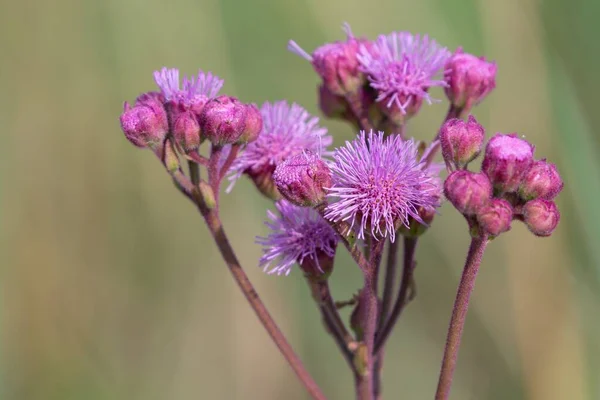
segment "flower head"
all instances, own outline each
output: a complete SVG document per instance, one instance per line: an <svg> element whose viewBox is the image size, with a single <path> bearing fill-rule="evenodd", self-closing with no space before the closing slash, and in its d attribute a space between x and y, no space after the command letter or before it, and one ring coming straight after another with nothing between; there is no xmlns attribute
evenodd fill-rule
<svg viewBox="0 0 600 400"><path fill-rule="evenodd" d="M185 105L193 108L195 113L199 114L200 110L195 110L195 108L202 108L208 99L215 97L221 88L224 81L210 72L206 73L199 69L197 76L184 76L180 87L179 70L174 68L168 68L164 67L159 71L154 71L154 77L155 81L166 101Z"/></svg>
<svg viewBox="0 0 600 400"><path fill-rule="evenodd" d="M534 235L542 237L550 236L556 228L560 220L560 213L555 203L545 199L539 198L527 202L522 208L523 218L525 223L529 229Z"/></svg>
<svg viewBox="0 0 600 400"><path fill-rule="evenodd" d="M347 36L347 40L342 42L339 41L325 44L319 47L310 55L291 39L288 44L289 50L311 62L315 70L321 77L325 86L335 95L343 96L343 95L356 92L364 81L364 76L360 70L357 58L357 54L361 45L368 45L368 41L364 39L358 39L354 37L349 25L345 23L344 28Z"/></svg>
<svg viewBox="0 0 600 400"><path fill-rule="evenodd" d="M168 124L167 115L162 103L156 98L150 94L142 99L137 101L132 108L128 103L124 103L124 110L120 117L121 127L127 139L136 146L142 148L149 147L154 148L161 145L168 132Z"/></svg>
<svg viewBox="0 0 600 400"><path fill-rule="evenodd" d="M451 102L455 107L469 109L473 106L479 104L495 87L495 82L497 67L495 63L486 61L484 57L479 58L471 54L465 53L460 47L447 62L444 77L447 84L445 91Z"/></svg>
<svg viewBox="0 0 600 400"><path fill-rule="evenodd" d="M440 199L440 185L432 170L426 169L424 159L418 157L418 147L413 140L403 141L397 134L384 138L383 132L375 133L371 131L368 135L362 130L357 139L336 150L333 155L334 159L330 166L334 183L328 196L337 200L326 208L325 218L334 221L349 221L358 231L358 238L365 238L365 231L375 237L389 237L395 241L395 232L400 225L409 226L409 216L422 223L419 213L420 208L429 210L438 208Z"/></svg>
<svg viewBox="0 0 600 400"><path fill-rule="evenodd" d="M281 200L275 203L279 214L269 211L267 212L269 220L266 224L271 231L267 237L257 237L257 243L263 246L263 255L258 263L269 274L287 275L294 264L306 265L310 264L316 266L320 273L326 273L325 265L319 261L325 258L333 259L338 239L336 232L314 209L295 206L285 200ZM308 273L315 271L304 271Z"/></svg>
<svg viewBox="0 0 600 400"><path fill-rule="evenodd" d="M262 181L267 187L272 180L272 175L277 165L287 158L307 150L319 153L332 143L332 137L327 134L327 130L318 125L319 119L311 116L304 108L296 104L289 105L285 100L273 103L265 103L261 108L262 119L263 123L261 132L257 139L249 144L233 164L230 170L230 180L233 184L241 175L245 173L252 177L258 187L258 181ZM274 189L274 185L270 185L270 189Z"/></svg>
<svg viewBox="0 0 600 400"><path fill-rule="evenodd" d="M451 173L447 178L444 184L444 192L447 198L458 211L465 215L472 215L477 213L480 209L488 204L492 196L493 189L489 179L484 173L476 173L465 170L459 170Z"/></svg>
<svg viewBox="0 0 600 400"><path fill-rule="evenodd" d="M471 114L466 122L461 119L450 119L443 124L440 130L440 140L443 157L448 167L459 169L464 167L478 156L481 151L485 135L484 129Z"/></svg>
<svg viewBox="0 0 600 400"><path fill-rule="evenodd" d="M534 146L525 140L520 138L515 134L495 134L489 141L486 147L484 159L482 163L482 171L487 175L497 191L502 192L513 192L518 189L522 181L524 175L529 169L533 161Z"/></svg>
<svg viewBox="0 0 600 400"><path fill-rule="evenodd" d="M277 166L273 174L273 180L282 196L292 203L300 206L309 207L314 207L324 202L326 195L326 191L331 185L331 173L326 163L316 154L308 150L288 158Z"/></svg>
<svg viewBox="0 0 600 400"><path fill-rule="evenodd" d="M222 95L208 101L205 106L200 116L200 128L203 136L216 145L221 146L234 143L239 140L245 129L246 116L248 108L236 98L231 96Z"/></svg>
<svg viewBox="0 0 600 400"><path fill-rule="evenodd" d="M446 86L444 80L434 78L443 68L450 55L449 51L427 36L413 35L408 32L394 32L388 35L380 35L370 48L362 45L358 57L361 70L366 74L371 86L377 91L377 101L384 105L384 109L395 109L404 115L411 115L417 112L423 100L431 104L432 100L428 93L429 88L435 86Z"/></svg>

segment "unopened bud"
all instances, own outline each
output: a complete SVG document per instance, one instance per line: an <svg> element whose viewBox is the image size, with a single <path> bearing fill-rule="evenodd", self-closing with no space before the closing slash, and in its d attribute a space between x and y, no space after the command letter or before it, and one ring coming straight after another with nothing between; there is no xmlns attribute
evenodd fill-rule
<svg viewBox="0 0 600 400"><path fill-rule="evenodd" d="M319 102L319 106L324 115L329 118L344 118L348 111L349 106L347 102L343 96L336 95L331 92L323 83L319 88L319 94L318 92Z"/></svg>
<svg viewBox="0 0 600 400"><path fill-rule="evenodd" d="M127 103L124 104L124 111L120 117L122 129L127 139L136 146L142 148L148 147L153 148L162 145L168 131L168 121L164 106L155 99L132 107Z"/></svg>
<svg viewBox="0 0 600 400"><path fill-rule="evenodd" d="M557 226L560 219L560 214L556 205L553 201L542 199L535 199L527 202L523 207L523 211L524 221L528 228L534 235L543 237L550 236Z"/></svg>
<svg viewBox="0 0 600 400"><path fill-rule="evenodd" d="M533 162L533 158L534 146L525 140L518 138L516 134L497 134L487 143L484 159L482 165L482 169L487 175L497 191L501 193L515 192L519 187L525 174Z"/></svg>
<svg viewBox="0 0 600 400"><path fill-rule="evenodd" d="M488 204L492 195L492 187L490 182L486 175L482 173L475 173L464 170L459 170L451 173L447 178L444 184L444 193L447 198L454 206L460 212L465 215L472 215L477 213L479 209Z"/></svg>
<svg viewBox="0 0 600 400"><path fill-rule="evenodd" d="M273 179L273 174L274 170L273 166L264 166L266 167L255 170L251 168L245 171L248 176L253 182L258 190L265 196L270 199L274 201L280 200L282 197L281 193L278 190Z"/></svg>
<svg viewBox="0 0 600 400"><path fill-rule="evenodd" d="M220 146L236 143L244 132L246 116L246 106L235 97L227 96L220 96L208 101L203 108L200 120L201 135L205 137L214 144Z"/></svg>
<svg viewBox="0 0 600 400"><path fill-rule="evenodd" d="M317 250L317 258L311 257L305 257L299 265L305 274L307 278L314 282L327 280L333 271L334 265L334 257L321 250ZM335 250L336 244L333 244Z"/></svg>
<svg viewBox="0 0 600 400"><path fill-rule="evenodd" d="M484 129L471 114L466 122L460 119L451 119L444 123L440 131L440 142L444 159L447 165L451 165L458 169L463 168L480 154L485 136Z"/></svg>
<svg viewBox="0 0 600 400"><path fill-rule="evenodd" d="M332 184L331 172L325 162L316 154L306 149L305 151L296 155L290 157L278 165L275 170L273 175L273 179L278 189L282 196L295 205L307 207L314 207L322 203L325 199L327 193L326 191Z"/></svg>
<svg viewBox="0 0 600 400"><path fill-rule="evenodd" d="M546 160L540 160L534 162L524 176L519 191L521 198L527 201L537 198L541 198L551 200L559 194L563 187L563 182L559 174L555 165L547 162Z"/></svg>
<svg viewBox="0 0 600 400"><path fill-rule="evenodd" d="M481 208L477 214L477 220L481 228L490 235L496 236L509 230L513 216L513 210L511 205L508 201L501 199L492 199L489 203Z"/></svg>
<svg viewBox="0 0 600 400"><path fill-rule="evenodd" d="M495 80L497 69L496 63L486 61L484 57L479 58L473 55L463 52L460 47L446 64L444 79L447 84L445 91L447 96L453 105L457 108L467 110L481 102L495 87Z"/></svg>
<svg viewBox="0 0 600 400"><path fill-rule="evenodd" d="M255 141L258 137L261 132L263 127L263 123L262 116L260 111L255 104L246 104L246 117L243 131L236 144L246 144Z"/></svg>
<svg viewBox="0 0 600 400"><path fill-rule="evenodd" d="M195 115L190 111L182 111L175 114L173 122L172 132L176 142L180 149L183 149L184 153L189 153L197 151L201 142L199 125Z"/></svg>

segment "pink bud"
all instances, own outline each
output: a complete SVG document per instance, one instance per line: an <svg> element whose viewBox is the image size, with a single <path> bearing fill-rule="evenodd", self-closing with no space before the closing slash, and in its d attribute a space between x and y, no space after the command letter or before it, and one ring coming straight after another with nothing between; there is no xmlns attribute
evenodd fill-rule
<svg viewBox="0 0 600 400"><path fill-rule="evenodd" d="M161 92L150 91L152 92L147 92L140 95L136 98L135 105L151 105L155 102L157 102L161 104L165 104L165 99Z"/></svg>
<svg viewBox="0 0 600 400"><path fill-rule="evenodd" d="M238 140L238 144L244 144L255 141L258 137L262 130L263 124L262 116L260 111L255 104L246 104L246 113L245 126L243 132Z"/></svg>
<svg viewBox="0 0 600 400"><path fill-rule="evenodd" d="M559 194L563 187L563 182L554 164L549 163L544 160L540 160L534 162L525 174L523 181L519 189L519 194L525 201L540 198L551 200Z"/></svg>
<svg viewBox="0 0 600 400"><path fill-rule="evenodd" d="M551 201L543 199L535 199L527 202L523 207L524 222L532 233L538 236L550 236L557 226L560 219L560 214L555 203Z"/></svg>
<svg viewBox="0 0 600 400"><path fill-rule="evenodd" d="M458 169L463 168L480 154L482 147L485 134L484 129L471 114L466 122L460 119L451 119L445 122L440 131L440 141L444 159L447 165L452 165Z"/></svg>
<svg viewBox="0 0 600 400"><path fill-rule="evenodd" d="M491 138L487 145L484 158L482 165L482 169L487 175L494 186L494 188L500 192L515 192L521 184L524 175L530 167L533 162L533 158L534 146L525 140L518 138L516 134L497 134Z"/></svg>
<svg viewBox="0 0 600 400"><path fill-rule="evenodd" d="M168 122L166 113L162 104L157 99L149 99L145 102L132 107L127 103L124 104L124 111L120 117L122 129L127 139L136 146L142 148L148 147L153 148L162 144L168 131Z"/></svg>
<svg viewBox="0 0 600 400"><path fill-rule="evenodd" d="M338 42L326 44L316 49L312 56L312 61L315 71L322 77L324 84L332 93L342 96L351 93L355 93L363 84L365 79L363 73L359 71L359 63L357 57L360 41L354 38L351 38L344 42Z"/></svg>
<svg viewBox="0 0 600 400"><path fill-rule="evenodd" d="M492 199L488 204L481 208L477 214L477 219L482 229L490 235L496 236L509 230L513 216L513 210L511 205L508 201L501 199Z"/></svg>
<svg viewBox="0 0 600 400"><path fill-rule="evenodd" d="M305 150L304 152L290 157L277 166L273 175L273 179L278 189L282 196L295 205L307 207L314 207L324 202L327 193L326 189L332 186L331 172L323 160L317 155L309 150Z"/></svg>
<svg viewBox="0 0 600 400"><path fill-rule="evenodd" d="M481 102L495 87L495 80L497 69L495 62L487 62L484 57L479 58L473 55L463 52L460 47L451 58L447 61L444 77L448 86L445 88L446 94L453 105L458 108L467 110Z"/></svg>
<svg viewBox="0 0 600 400"><path fill-rule="evenodd" d="M225 96L220 96L208 101L203 109L200 119L201 134L214 144L221 146L236 143L244 132L246 116L246 106L235 97Z"/></svg>
<svg viewBox="0 0 600 400"><path fill-rule="evenodd" d="M444 194L457 210L466 215L476 214L482 207L488 204L492 195L492 187L490 182L486 175L482 173L475 173L464 170L459 170L451 173L447 178L444 184Z"/></svg>
<svg viewBox="0 0 600 400"><path fill-rule="evenodd" d="M173 117L172 133L175 140L178 145L185 153L189 153L197 151L201 142L199 125L194 113L186 110L175 113Z"/></svg>

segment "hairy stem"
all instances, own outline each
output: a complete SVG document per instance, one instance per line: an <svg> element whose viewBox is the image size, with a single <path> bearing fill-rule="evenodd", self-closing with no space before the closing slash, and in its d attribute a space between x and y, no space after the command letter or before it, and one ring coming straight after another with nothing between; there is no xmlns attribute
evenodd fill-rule
<svg viewBox="0 0 600 400"><path fill-rule="evenodd" d="M380 352L389 336L409 299L410 290L412 286L414 266L415 264L414 259L417 243L417 238L404 237L404 246L403 269L399 292L390 314L378 335L375 350L376 354Z"/></svg>
<svg viewBox="0 0 600 400"><path fill-rule="evenodd" d="M460 282L458 288L447 336L445 348L435 400L447 400L449 397L463 331L469 304L470 297L474 287L475 281L488 240L487 234L480 237L472 238L470 246Z"/></svg>

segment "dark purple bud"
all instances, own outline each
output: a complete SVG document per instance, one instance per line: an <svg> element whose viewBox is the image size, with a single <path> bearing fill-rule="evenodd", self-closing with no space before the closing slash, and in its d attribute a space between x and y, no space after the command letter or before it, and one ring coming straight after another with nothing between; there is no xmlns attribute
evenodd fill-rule
<svg viewBox="0 0 600 400"><path fill-rule="evenodd" d="M148 147L153 148L162 145L168 131L168 124L167 115L162 103L155 99L148 99L148 101L132 107L127 103L124 103L124 111L120 117L122 129L127 139L136 146L142 148Z"/></svg>
<svg viewBox="0 0 600 400"><path fill-rule="evenodd" d="M240 137L237 142L239 144L246 144L255 141L258 137L262 130L263 124L262 116L260 111L255 104L246 104L246 116L244 129Z"/></svg>
<svg viewBox="0 0 600 400"><path fill-rule="evenodd" d="M196 117L194 113L190 111L182 111L177 113L173 116L172 133L178 146L186 153L189 153L197 151L201 142L199 125Z"/></svg>
<svg viewBox="0 0 600 400"><path fill-rule="evenodd" d="M293 204L306 207L314 207L324 202L327 193L326 189L330 188L332 184L331 172L325 162L318 155L306 149L304 152L288 158L277 166L273 175L273 179L281 195Z"/></svg>
<svg viewBox="0 0 600 400"><path fill-rule="evenodd" d="M276 167L268 165L263 168L257 169L248 168L245 172L248 176L253 182L258 190L266 197L274 201L280 200L282 197L281 193L278 190L273 179L273 174Z"/></svg>
<svg viewBox="0 0 600 400"><path fill-rule="evenodd" d="M235 97L227 96L219 96L207 102L202 111L200 118L200 122L201 134L214 144L220 146L236 143L244 132L246 116L246 106Z"/></svg>
<svg viewBox="0 0 600 400"><path fill-rule="evenodd" d="M447 165L451 165L458 169L462 169L479 155L482 148L485 135L484 129L471 114L466 122L460 119L451 119L444 123L440 131L440 141L444 159Z"/></svg>
<svg viewBox="0 0 600 400"><path fill-rule="evenodd" d="M319 88L319 106L324 115L329 118L343 118L348 112L349 107L347 102L343 96L336 95L331 92L323 83Z"/></svg>
<svg viewBox="0 0 600 400"><path fill-rule="evenodd" d="M299 265L307 278L314 282L324 281L328 279L332 272L334 267L334 257L319 249L316 249L317 259L313 257L304 257L302 261ZM331 247L335 250L337 243L332 242ZM318 293L314 294L318 296Z"/></svg>
<svg viewBox="0 0 600 400"><path fill-rule="evenodd" d="M489 203L481 208L477 214L477 220L481 228L490 235L495 236L507 231L510 229L511 223L513 216L513 210L511 205L508 201L501 199L492 199Z"/></svg>
<svg viewBox="0 0 600 400"><path fill-rule="evenodd" d="M484 57L479 58L473 55L463 52L460 47L446 64L444 78L448 86L445 89L446 94L453 105L457 108L467 110L481 102L495 87L495 80L497 69L496 63L486 61Z"/></svg>
<svg viewBox="0 0 600 400"><path fill-rule="evenodd" d="M482 165L482 169L487 175L497 191L502 193L507 192L515 192L519 187L525 174L533 162L533 158L534 146L525 140L518 138L516 134L497 134L491 138L487 145L484 158Z"/></svg>
<svg viewBox="0 0 600 400"><path fill-rule="evenodd" d="M526 201L537 198L541 198L551 200L559 194L563 187L563 182L559 174L555 165L547 162L546 160L540 160L534 162L525 174L519 190L519 195Z"/></svg>
<svg viewBox="0 0 600 400"><path fill-rule="evenodd" d="M560 214L556 205L553 201L542 199L536 199L529 201L524 205L522 210L525 224L534 235L543 237L550 236L557 226L560 219Z"/></svg>
<svg viewBox="0 0 600 400"><path fill-rule="evenodd" d="M490 182L486 175L482 173L475 173L464 170L459 170L451 173L447 178L444 184L444 194L457 210L466 215L472 215L477 213L479 209L488 204L492 195L492 187Z"/></svg>

